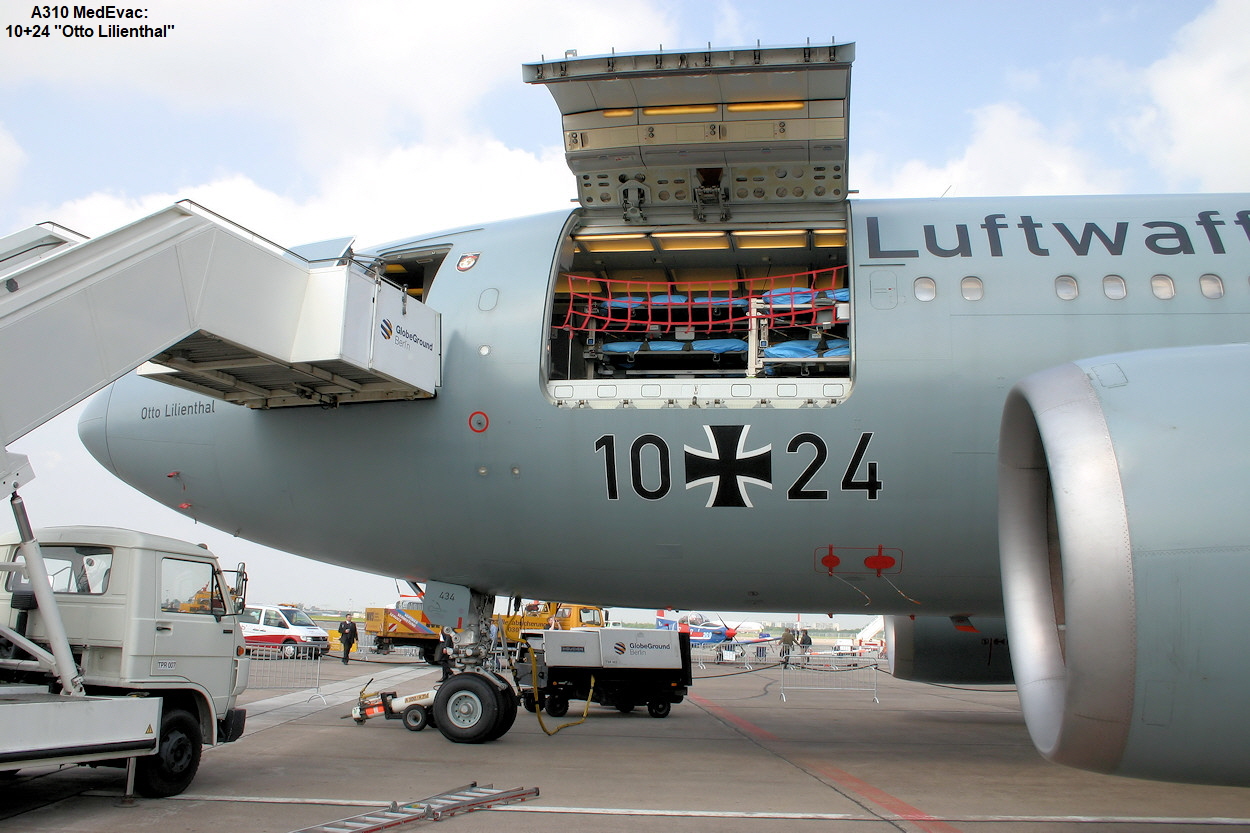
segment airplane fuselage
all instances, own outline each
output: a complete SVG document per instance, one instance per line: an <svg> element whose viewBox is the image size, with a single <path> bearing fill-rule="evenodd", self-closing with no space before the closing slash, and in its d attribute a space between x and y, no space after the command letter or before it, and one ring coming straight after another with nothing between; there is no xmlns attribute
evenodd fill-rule
<svg viewBox="0 0 1250 833"><path fill-rule="evenodd" d="M492 593L642 607L965 614L1002 612L996 517L997 440L1004 399L1010 386L1030 373L1082 357L1124 350L1244 341L1250 310L1244 267L1250 247L1250 196L854 201L846 211L850 360L836 375L727 377L701 371L567 378L552 372L553 285L571 267L565 251L581 210L517 220L390 244L378 252L441 248L442 261L422 300L442 314L442 384L434 400L265 411L238 408L131 377L107 393L107 452L101 455L102 402L84 417L84 438L115 474L156 499L213 526L280 549L412 580L438 579Z"/></svg>

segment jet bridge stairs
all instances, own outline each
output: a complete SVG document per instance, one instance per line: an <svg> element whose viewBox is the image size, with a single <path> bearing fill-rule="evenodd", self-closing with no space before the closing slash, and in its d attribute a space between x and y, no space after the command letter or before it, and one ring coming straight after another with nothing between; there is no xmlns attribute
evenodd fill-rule
<svg viewBox="0 0 1250 833"><path fill-rule="evenodd" d="M52 224L41 224L0 240L0 439L4 446L136 368L152 378L217 399L254 408L324 406L433 397L441 380L440 314L352 259L350 238L288 250L185 200L127 226L90 240ZM6 452L0 463L0 477L6 490L32 478L24 459Z"/></svg>

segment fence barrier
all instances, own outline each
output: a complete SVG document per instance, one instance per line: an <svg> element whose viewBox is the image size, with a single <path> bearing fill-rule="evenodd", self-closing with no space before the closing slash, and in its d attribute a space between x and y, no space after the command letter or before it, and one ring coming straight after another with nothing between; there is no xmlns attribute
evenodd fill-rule
<svg viewBox="0 0 1250 833"><path fill-rule="evenodd" d="M256 689L313 690L307 702L319 697L324 704L327 700L320 692L320 667L322 655L319 647L310 645L285 644L253 646L248 649L251 656L249 671L248 688Z"/></svg>
<svg viewBox="0 0 1250 833"><path fill-rule="evenodd" d="M874 704L879 702L877 684L877 668L879 661L872 658L844 655L810 653L805 655L794 651L782 666L781 681L781 700L786 703L788 691L861 691L871 693Z"/></svg>

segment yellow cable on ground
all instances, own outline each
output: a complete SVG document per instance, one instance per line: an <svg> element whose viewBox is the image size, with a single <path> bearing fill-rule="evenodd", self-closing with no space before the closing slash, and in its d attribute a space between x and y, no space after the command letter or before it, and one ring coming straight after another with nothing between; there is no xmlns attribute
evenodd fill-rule
<svg viewBox="0 0 1250 833"><path fill-rule="evenodd" d="M557 726L554 730L548 729L543 718L543 709L539 706L537 696L537 682L538 678L536 662L536 653L531 645L529 650L532 675L531 679L534 686L535 693L534 698L535 711L540 727L547 736L553 736L563 729L584 723L587 718L590 704L593 698L595 679L593 673L591 677L591 683L582 716L579 720Z"/></svg>

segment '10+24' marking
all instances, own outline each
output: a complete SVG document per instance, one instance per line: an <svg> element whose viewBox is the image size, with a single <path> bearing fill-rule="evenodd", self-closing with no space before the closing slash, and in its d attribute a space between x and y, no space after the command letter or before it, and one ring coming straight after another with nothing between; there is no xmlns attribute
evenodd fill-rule
<svg viewBox="0 0 1250 833"><path fill-rule="evenodd" d="M753 507L747 488L750 484L772 490L772 445L749 450L745 446L749 425L704 425L711 450L683 446L685 485L687 490L706 485L711 487L707 507ZM663 438L653 434L642 434L632 442L629 449L630 483L636 495L647 500L660 500L670 492L672 485L672 466L669 446ZM829 458L828 446L819 435L805 432L793 436L786 447L787 453L799 453L809 445L813 454L811 461L786 491L788 500L828 500L828 490L807 488ZM876 500L883 486L877 472L877 461L863 461L874 433L866 432L861 435L844 471L841 483L841 491L863 491L868 500ZM607 500L620 500L620 491L615 434L604 434L595 441L594 450L604 452ZM655 463L644 467L644 452L653 449L645 458ZM857 476L862 466L865 472L862 478Z"/></svg>

